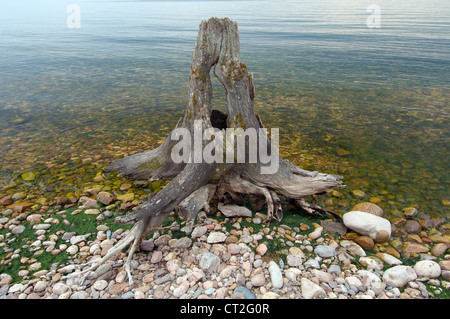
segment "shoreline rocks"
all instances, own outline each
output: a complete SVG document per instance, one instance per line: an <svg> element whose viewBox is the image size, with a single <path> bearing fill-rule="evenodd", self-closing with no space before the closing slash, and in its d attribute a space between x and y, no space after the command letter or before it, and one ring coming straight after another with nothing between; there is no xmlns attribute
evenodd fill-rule
<svg viewBox="0 0 450 319"><path fill-rule="evenodd" d="M365 234L355 234L352 228L337 222L324 221L319 224L280 225L256 223L251 226L241 221L251 222L260 218L259 212L254 217L228 217L220 221L212 217L202 216L190 234L188 230L184 231L176 221L169 227L142 242L140 251L134 255L130 265L134 282L133 286L129 286L123 266L127 255L122 252L101 266L81 283L77 276L79 265L92 259L104 256L110 248L127 235L127 230L109 230L111 226L96 227L97 231L93 233L57 230L51 225L58 224L58 219L37 214L22 216L10 223L10 214L1 218L1 224L11 232L5 239L9 240L15 236L20 236L28 227L20 227L23 220L29 222L34 237L22 248L41 253L66 254L69 262L63 265L54 264L48 270L34 257L21 257L19 250L10 250L9 255L10 259L19 258L23 266L18 275L23 279L14 283L12 274L0 273L0 299L160 299L174 298L193 299L227 298L350 299L366 299L429 298L450 287L450 255L446 255L448 248L448 234L439 232L431 226L430 231L422 230L405 235L406 241L394 238L382 243ZM405 253L420 258L414 265L405 266L401 259ZM388 231L389 238L392 231L403 231L406 221L399 221ZM358 212L369 218L384 218L365 212ZM381 231L388 232L386 225L385 229L378 229L375 237L379 237ZM437 222L427 221L418 224L428 226ZM410 223L410 228L415 231L418 225ZM101 216L103 208L96 208Z"/></svg>
<svg viewBox="0 0 450 319"><path fill-rule="evenodd" d="M358 211L351 211L344 214L343 217L343 222L346 227L362 235L366 235L378 242L384 242L390 239L391 233L391 226L390 222L386 219L369 213Z"/></svg>

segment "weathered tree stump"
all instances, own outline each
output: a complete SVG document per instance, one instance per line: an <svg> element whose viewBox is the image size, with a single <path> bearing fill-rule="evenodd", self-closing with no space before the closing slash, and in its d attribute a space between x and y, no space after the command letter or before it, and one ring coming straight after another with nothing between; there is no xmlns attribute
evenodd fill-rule
<svg viewBox="0 0 450 319"><path fill-rule="evenodd" d="M160 146L153 150L116 160L107 167L107 171L115 171L131 179L172 179L170 183L156 195L127 215L118 217L116 223L136 223L128 235L120 241L102 259L93 261L93 265L84 272L93 270L131 244L125 268L131 284L130 262L142 239L152 232L156 231L171 212L175 210L191 224L201 210L209 211L215 209L210 207L211 201L222 201L228 196L239 204L243 204L241 193L259 197L267 203L268 220L275 219L279 221L282 217L282 207L278 193L292 199L309 214L313 214L322 209L305 201L304 197L333 189L345 187L340 183L341 176L332 175L300 169L286 159L282 159L276 154L279 163L277 172L273 174L261 174L265 166L261 161L238 163L214 163L200 162L176 163L172 160L171 151L178 141L171 138L171 133ZM176 129L184 128L193 134L196 125L200 123L203 131L213 128L217 131L227 128L258 129L263 128L260 118L255 114L253 106L255 95L252 75L248 71L246 65L240 61L238 27L236 23L228 19L212 18L201 23L194 51L192 55L189 83L189 99L184 118L177 124ZM213 67L214 74L225 89L226 114L212 109L212 88L210 72ZM268 138L258 136L258 143L262 139L268 149L276 153ZM247 140L247 152L252 142ZM203 140L201 145L205 147L207 141ZM196 154L191 150L191 159ZM245 154L247 160L251 154Z"/></svg>

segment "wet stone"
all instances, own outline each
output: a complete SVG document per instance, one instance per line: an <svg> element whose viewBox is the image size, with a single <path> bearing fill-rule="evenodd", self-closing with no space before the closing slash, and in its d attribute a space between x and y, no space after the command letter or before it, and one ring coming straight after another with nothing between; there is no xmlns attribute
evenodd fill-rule
<svg viewBox="0 0 450 319"><path fill-rule="evenodd" d="M404 228L408 233L418 233L421 231L421 227L419 223L420 222L418 222L414 220L409 220L405 223Z"/></svg>

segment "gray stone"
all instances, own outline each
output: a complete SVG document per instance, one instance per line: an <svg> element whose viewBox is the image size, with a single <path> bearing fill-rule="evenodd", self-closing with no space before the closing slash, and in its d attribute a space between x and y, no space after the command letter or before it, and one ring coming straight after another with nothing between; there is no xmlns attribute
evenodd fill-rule
<svg viewBox="0 0 450 319"><path fill-rule="evenodd" d="M235 204L225 205L219 202L218 207L218 209L227 217L252 217L252 211L247 208L243 206L233 205Z"/></svg>
<svg viewBox="0 0 450 319"><path fill-rule="evenodd" d="M91 274L92 279L95 279L101 276L111 270L111 265L109 264L102 264L94 271L92 275Z"/></svg>
<svg viewBox="0 0 450 319"><path fill-rule="evenodd" d="M441 274L441 269L439 265L439 264L434 261L430 260L421 260L415 264L414 269L418 277L432 278L436 278L440 276Z"/></svg>
<svg viewBox="0 0 450 319"><path fill-rule="evenodd" d="M156 279L155 279L154 283L157 285L161 285L174 279L174 275L170 274L166 274L165 276L160 277Z"/></svg>
<svg viewBox="0 0 450 319"><path fill-rule="evenodd" d="M321 221L321 225L326 231L330 232L334 232L337 233L341 235L345 235L347 233L347 229L345 225L343 223L339 222L323 220Z"/></svg>
<svg viewBox="0 0 450 319"><path fill-rule="evenodd" d="M361 278L368 277L368 278L371 283L376 282L381 282L381 279L374 273L370 271L366 270L358 270L357 273Z"/></svg>
<svg viewBox="0 0 450 319"><path fill-rule="evenodd" d="M67 241L69 241L72 237L76 235L76 232L67 232L63 234L62 239L62 240Z"/></svg>
<svg viewBox="0 0 450 319"><path fill-rule="evenodd" d="M98 280L93 284L92 288L98 291L101 291L105 289L108 285L108 282L105 280Z"/></svg>
<svg viewBox="0 0 450 319"><path fill-rule="evenodd" d="M162 252L158 250L152 253L152 256L150 262L154 264L159 262L160 260L161 262L162 256Z"/></svg>
<svg viewBox="0 0 450 319"><path fill-rule="evenodd" d="M71 299L86 299L90 296L89 295L86 291L77 291L71 295L70 298Z"/></svg>
<svg viewBox="0 0 450 319"><path fill-rule="evenodd" d="M144 251L148 252L153 251L153 250L155 246L154 242L150 240L146 240L141 242L140 247L141 250Z"/></svg>
<svg viewBox="0 0 450 319"><path fill-rule="evenodd" d="M258 274L257 274L251 278L251 283L253 287L259 287L264 285L265 283L265 278L264 274L260 273Z"/></svg>
<svg viewBox="0 0 450 319"><path fill-rule="evenodd" d="M87 238L91 236L90 232L89 234L80 235L76 236L72 236L70 239L70 243L73 245L75 245L81 242L86 240Z"/></svg>
<svg viewBox="0 0 450 319"><path fill-rule="evenodd" d="M199 266L204 272L208 273L212 273L217 272L218 267L220 263L220 258L212 253L207 252L200 255L199 260Z"/></svg>
<svg viewBox="0 0 450 319"><path fill-rule="evenodd" d="M194 239L198 238L205 234L207 232L207 228L204 226L199 226L195 227L191 234L191 238Z"/></svg>
<svg viewBox="0 0 450 319"><path fill-rule="evenodd" d="M21 292L25 287L24 285L20 283L17 283L13 285L9 288L8 293L13 294L11 293Z"/></svg>
<svg viewBox="0 0 450 319"><path fill-rule="evenodd" d="M48 284L47 282L43 281L39 281L35 283L34 287L34 291L37 292L41 292L45 290L47 288Z"/></svg>
<svg viewBox="0 0 450 319"><path fill-rule="evenodd" d="M324 290L324 289L319 286L308 279L302 277L301 282L301 293L304 299L314 299L327 296Z"/></svg>
<svg viewBox="0 0 450 319"><path fill-rule="evenodd" d="M118 298L122 299L130 299L134 298L134 293L133 291L129 291L123 294Z"/></svg>
<svg viewBox="0 0 450 319"><path fill-rule="evenodd" d="M283 278L282 273L280 268L274 261L270 261L269 264L268 270L271 278L272 286L275 288L280 289L283 285Z"/></svg>
<svg viewBox="0 0 450 319"><path fill-rule="evenodd" d="M302 263L302 257L300 255L296 255L290 254L287 257L287 264L291 267L297 267L301 265Z"/></svg>
<svg viewBox="0 0 450 319"><path fill-rule="evenodd" d="M327 258L332 257L336 255L336 251L334 247L330 246L323 245L319 245L314 249L314 253L319 256L323 258Z"/></svg>
<svg viewBox="0 0 450 319"><path fill-rule="evenodd" d="M21 225L19 225L13 229L12 232L14 235L18 235L22 233L25 229L25 226Z"/></svg>
<svg viewBox="0 0 450 319"><path fill-rule="evenodd" d="M242 293L245 299L256 299L256 296L247 288L241 285L242 286L238 286L234 289L234 293Z"/></svg>
<svg viewBox="0 0 450 319"><path fill-rule="evenodd" d="M185 249L189 248L192 244L192 239L187 237L183 237L183 238L178 239L174 245L172 246L175 248Z"/></svg>
<svg viewBox="0 0 450 319"><path fill-rule="evenodd" d="M396 287L401 287L405 286L408 282L416 279L417 275L412 267L403 265L399 265L388 269L384 272L383 277L383 281L389 285Z"/></svg>
<svg viewBox="0 0 450 319"><path fill-rule="evenodd" d="M203 292L207 295L211 295L215 292L215 288L212 287L207 289Z"/></svg>
<svg viewBox="0 0 450 319"><path fill-rule="evenodd" d="M341 273L341 269L339 265L332 264L334 265L330 265L330 267L328 269L328 273L333 274L339 274Z"/></svg>
<svg viewBox="0 0 450 319"><path fill-rule="evenodd" d="M208 235L207 239L207 243L213 244L216 243L220 243L225 242L225 241L227 237L224 233L220 232L212 232Z"/></svg>
<svg viewBox="0 0 450 319"><path fill-rule="evenodd" d="M307 267L311 267L313 268L320 269L320 265L318 261L314 259L311 258L307 260L303 265Z"/></svg>

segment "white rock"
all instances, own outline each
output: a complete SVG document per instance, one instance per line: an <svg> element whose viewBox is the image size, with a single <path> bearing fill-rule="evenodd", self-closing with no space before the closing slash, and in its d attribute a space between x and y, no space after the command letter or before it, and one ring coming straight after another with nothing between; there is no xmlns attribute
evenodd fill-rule
<svg viewBox="0 0 450 319"><path fill-rule="evenodd" d="M272 286L275 288L281 288L283 285L283 279L281 270L277 264L273 261L270 261L269 264L268 270L271 278Z"/></svg>
<svg viewBox="0 0 450 319"><path fill-rule="evenodd" d="M355 276L350 276L345 278L345 282L350 286L354 286L359 289L357 290L361 290L363 289L363 285L359 278L358 278Z"/></svg>
<svg viewBox="0 0 450 319"><path fill-rule="evenodd" d="M39 281L35 283L34 290L36 292L40 292L44 291L47 287L47 282L43 281Z"/></svg>
<svg viewBox="0 0 450 319"><path fill-rule="evenodd" d="M320 269L320 265L318 261L312 258L311 258L307 260L303 265L307 267L311 267L313 268Z"/></svg>
<svg viewBox="0 0 450 319"><path fill-rule="evenodd" d="M69 299L72 293L72 291L70 290L58 296L58 299Z"/></svg>
<svg viewBox="0 0 450 319"><path fill-rule="evenodd" d="M158 250L157 250L152 253L151 261L150 262L154 264L159 262L160 260L161 262L162 256L162 252Z"/></svg>
<svg viewBox="0 0 450 319"><path fill-rule="evenodd" d="M66 251L67 253L71 255L75 255L78 251L78 246L74 245L72 245L68 247Z"/></svg>
<svg viewBox="0 0 450 319"><path fill-rule="evenodd" d="M13 285L9 288L8 293L12 294L13 293L20 292L26 287L23 284L19 283Z"/></svg>
<svg viewBox="0 0 450 319"><path fill-rule="evenodd" d="M36 262L32 264L27 268L31 271L39 270L42 266L43 265L39 262Z"/></svg>
<svg viewBox="0 0 450 319"><path fill-rule="evenodd" d="M376 239L376 235L378 231L383 230L387 231L390 237L391 231L391 226L390 222L386 219L375 215L364 212L356 211L351 211L344 214L343 217L343 222L346 227L362 235L366 235L372 238L372 239Z"/></svg>
<svg viewBox="0 0 450 319"><path fill-rule="evenodd" d="M231 268L234 266L229 266L225 267L219 274L220 278L224 279L228 279L231 275L232 271L233 273L234 268Z"/></svg>
<svg viewBox="0 0 450 319"><path fill-rule="evenodd" d="M325 245L319 245L314 249L314 253L319 256L323 258L327 258L332 257L336 255L336 251L334 247Z"/></svg>
<svg viewBox="0 0 450 319"><path fill-rule="evenodd" d="M441 274L441 269L438 263L435 262L431 260L421 260L415 264L414 269L418 277L435 278L439 277Z"/></svg>
<svg viewBox="0 0 450 319"><path fill-rule="evenodd" d="M169 260L166 264L166 267L167 271L173 274L175 274L182 265L182 264L181 260L177 259L171 259L173 260Z"/></svg>
<svg viewBox="0 0 450 319"><path fill-rule="evenodd" d="M224 233L220 232L212 232L208 235L207 239L207 243L213 244L214 243L221 243L225 241L227 237Z"/></svg>
<svg viewBox="0 0 450 319"><path fill-rule="evenodd" d="M187 281L182 282L181 285L174 289L173 294L174 297L178 298L184 295L187 291L189 287L189 281L185 280Z"/></svg>
<svg viewBox="0 0 450 319"><path fill-rule="evenodd" d="M368 269L382 270L384 267L384 265L382 261L371 257L362 257L359 259L359 263L360 263Z"/></svg>
<svg viewBox="0 0 450 319"><path fill-rule="evenodd" d="M51 224L36 224L38 225L34 225L33 228L33 229L38 230L46 230L50 228L51 226Z"/></svg>
<svg viewBox="0 0 450 319"><path fill-rule="evenodd" d="M327 282L325 283L332 281L334 278L335 277L331 274L320 270L314 269L311 271L314 276L314 277L318 278L321 282Z"/></svg>
<svg viewBox="0 0 450 319"><path fill-rule="evenodd" d="M303 272L300 269L292 267L285 271L285 275L289 280L293 282L297 282L297 276L301 274Z"/></svg>
<svg viewBox="0 0 450 319"><path fill-rule="evenodd" d="M304 299L313 299L326 296L324 289L319 286L308 279L302 277L301 282L301 293Z"/></svg>
<svg viewBox="0 0 450 319"><path fill-rule="evenodd" d="M1 278L0 282L0 286L7 285L8 285L13 282L13 277L8 274L1 274L0 277Z"/></svg>
<svg viewBox="0 0 450 319"><path fill-rule="evenodd" d="M96 251L101 250L100 246L99 244L95 244L91 246L89 252L91 255L95 253Z"/></svg>
<svg viewBox="0 0 450 319"><path fill-rule="evenodd" d="M90 296L89 295L86 291L77 291L73 293L70 297L70 299L86 299Z"/></svg>
<svg viewBox="0 0 450 319"><path fill-rule="evenodd" d="M371 289L377 296L384 292L386 287L386 284L383 282L372 282L371 285Z"/></svg>
<svg viewBox="0 0 450 319"><path fill-rule="evenodd" d="M83 234L85 235L72 236L70 239L70 243L73 245L75 245L81 242L86 240L90 235L91 237L91 234Z"/></svg>
<svg viewBox="0 0 450 319"><path fill-rule="evenodd" d="M20 234L25 230L25 226L21 225L19 225L17 226L12 229L12 233L15 235L19 235Z"/></svg>
<svg viewBox="0 0 450 319"><path fill-rule="evenodd" d="M391 266L401 265L403 262L395 257L389 254L385 253L378 253L377 255L382 261Z"/></svg>
<svg viewBox="0 0 450 319"><path fill-rule="evenodd" d="M42 244L41 240L37 240L35 241L30 245L33 247L37 247L41 245Z"/></svg>
<svg viewBox="0 0 450 319"><path fill-rule="evenodd" d="M277 293L271 291L264 293L261 297L261 299L278 299L280 297Z"/></svg>
<svg viewBox="0 0 450 319"><path fill-rule="evenodd" d="M417 275L413 268L409 266L399 265L388 269L384 272L383 277L383 281L389 285L396 287L401 287L405 286L408 282L416 279Z"/></svg>
<svg viewBox="0 0 450 319"><path fill-rule="evenodd" d="M264 274L260 273L251 278L251 283L253 287L259 287L264 285L265 283L265 278Z"/></svg>
<svg viewBox="0 0 450 319"><path fill-rule="evenodd" d="M173 246L175 248L185 249L189 248L192 244L192 239L187 237L183 237L178 239Z"/></svg>
<svg viewBox="0 0 450 319"><path fill-rule="evenodd" d="M356 243L352 241L348 240L341 240L340 242L340 246L344 248L352 255L356 255L361 257L365 257L366 255L366 253L363 248Z"/></svg>
<svg viewBox="0 0 450 319"><path fill-rule="evenodd" d="M370 271L364 270L360 270L356 272L361 278L368 277L370 282L372 283L375 282L381 282L381 279L374 273Z"/></svg>
<svg viewBox="0 0 450 319"><path fill-rule="evenodd" d="M318 227L316 228L315 229L315 230L308 234L308 238L312 240L314 240L320 237L322 233L323 229L323 227Z"/></svg>
<svg viewBox="0 0 450 319"><path fill-rule="evenodd" d="M229 253L233 255L238 254L239 254L241 250L241 246L240 246L236 244L229 244L227 247Z"/></svg>
<svg viewBox="0 0 450 319"><path fill-rule="evenodd" d="M59 296L64 294L65 293L71 289L65 284L61 282L57 282L53 287L53 292L54 294Z"/></svg>
<svg viewBox="0 0 450 319"><path fill-rule="evenodd" d="M300 255L296 255L290 254L287 257L287 264L292 267L297 267L301 265L302 263L302 259Z"/></svg>
<svg viewBox="0 0 450 319"><path fill-rule="evenodd" d="M191 234L191 238L194 239L198 238L205 234L207 232L207 228L204 226L199 226L195 227Z"/></svg>
<svg viewBox="0 0 450 319"><path fill-rule="evenodd" d="M218 207L218 209L227 217L233 217L237 216L242 217L252 217L252 211L247 208L243 206L233 205L235 204L225 205L219 202Z"/></svg>
<svg viewBox="0 0 450 319"><path fill-rule="evenodd" d="M108 285L108 282L105 280L98 280L92 285L94 286L92 286L95 290L100 291L104 290Z"/></svg>
<svg viewBox="0 0 450 319"><path fill-rule="evenodd" d="M204 272L211 273L216 272L220 263L220 258L217 256L209 252L207 252L200 255L199 260L199 266Z"/></svg>

